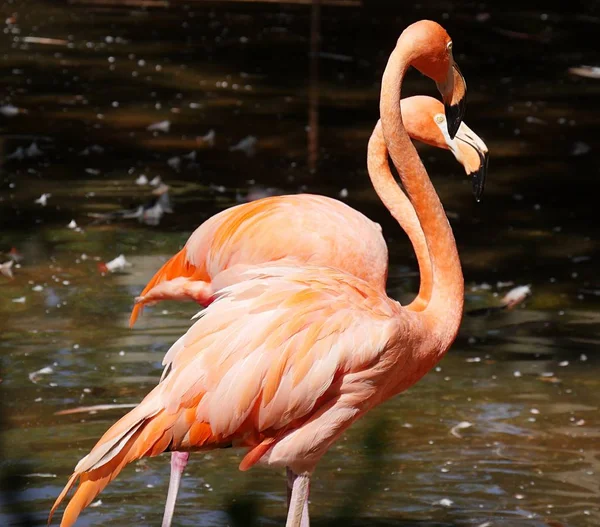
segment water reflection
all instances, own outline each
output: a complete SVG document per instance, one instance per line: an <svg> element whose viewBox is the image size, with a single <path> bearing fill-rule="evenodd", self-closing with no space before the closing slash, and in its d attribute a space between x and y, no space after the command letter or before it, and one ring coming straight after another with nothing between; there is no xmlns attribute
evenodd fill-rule
<svg viewBox="0 0 600 527"><path fill-rule="evenodd" d="M373 194L364 166L366 141L377 116L378 82L388 54L401 28L416 18L430 17L444 22L451 34L469 85L468 124L485 138L493 157L484 204L473 204L468 185L449 157L424 147L419 149L447 208L459 244L467 283L467 309L480 316L466 316L457 343L438 368L412 389L355 426L327 455L313 482L312 501L316 525L477 526L594 526L600 523L598 346L600 333L596 194L587 190L598 163L597 115L592 111L600 89L597 80L567 74L570 67L594 63L597 20L589 5L564 6L562 11L542 13L523 5L521 11L453 6L335 8L322 6L318 93L310 82L310 8L246 4L117 7L106 4L60 4L33 0L0 6L10 44L4 53L0 114L2 164L0 176L0 264L11 260L14 279L0 275L4 491L24 488L23 502L10 493L0 517L4 525L18 508L39 526L75 462L124 410L56 416L55 412L80 406L136 403L156 382L165 350L188 326L196 305L166 304L147 309L136 331L126 329L133 296L200 222L226 206L267 195L306 191L339 197L382 224L391 251L389 293L403 302L411 299L419 281L411 248ZM254 513L260 526L283 524L283 476L263 468L238 473L239 452L227 451L192 456L176 515L177 525L248 525ZM169 464L164 457L135 463L107 488L100 503L81 518L81 525L160 524ZM318 94L319 149L318 171L307 160L307 110ZM496 309L507 289L497 283L531 284L533 294L513 310ZM98 266L123 254L132 265L116 273L101 273ZM405 95L434 92L420 76L411 74Z"/></svg>

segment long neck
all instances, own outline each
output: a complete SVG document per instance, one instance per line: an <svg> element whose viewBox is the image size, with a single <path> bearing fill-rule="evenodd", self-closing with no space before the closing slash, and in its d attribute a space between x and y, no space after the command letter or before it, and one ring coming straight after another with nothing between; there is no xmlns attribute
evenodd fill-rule
<svg viewBox="0 0 600 527"><path fill-rule="evenodd" d="M400 105L400 97L403 77L412 60L416 58L410 42L401 36L396 47L390 57L383 76L380 104L380 109L383 132L390 155L398 170L401 181L414 207L426 240L431 262L433 278L431 301L422 313L430 330L438 336L442 347L448 347L455 337L462 317L464 298L464 281L454 237L441 203L418 155L403 126Z"/></svg>
<svg viewBox="0 0 600 527"><path fill-rule="evenodd" d="M382 130L381 121L378 121L368 143L367 162L368 172L374 188L381 200L409 237L417 258L419 268L420 280L419 294L406 308L413 311L422 311L427 305L431 297L433 276L430 258L426 240L418 218L412 203L397 184L391 172L388 161L388 152Z"/></svg>

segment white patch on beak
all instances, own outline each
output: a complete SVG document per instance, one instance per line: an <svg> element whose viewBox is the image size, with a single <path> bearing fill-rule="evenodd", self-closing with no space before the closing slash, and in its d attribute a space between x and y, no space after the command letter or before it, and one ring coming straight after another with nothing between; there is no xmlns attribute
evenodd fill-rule
<svg viewBox="0 0 600 527"><path fill-rule="evenodd" d="M457 160L462 163L460 156L461 156L460 151L456 142L456 138L454 139L450 138L447 127L445 115L440 113L434 116L434 121L436 125L440 130L449 149L453 154ZM459 128L459 133L463 126L467 126L463 122Z"/></svg>

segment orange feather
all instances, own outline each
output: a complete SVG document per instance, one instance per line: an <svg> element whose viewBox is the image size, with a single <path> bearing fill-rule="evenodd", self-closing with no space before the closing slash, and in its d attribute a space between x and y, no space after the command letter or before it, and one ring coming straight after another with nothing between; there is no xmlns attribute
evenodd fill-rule
<svg viewBox="0 0 600 527"><path fill-rule="evenodd" d="M192 277L196 280L201 280L205 278L205 273L200 269L190 263L187 252L185 247L168 260L151 279L143 290L141 296L146 294L159 283L181 277L191 278ZM132 311L129 322L130 327L132 327L143 310L143 304L136 304Z"/></svg>

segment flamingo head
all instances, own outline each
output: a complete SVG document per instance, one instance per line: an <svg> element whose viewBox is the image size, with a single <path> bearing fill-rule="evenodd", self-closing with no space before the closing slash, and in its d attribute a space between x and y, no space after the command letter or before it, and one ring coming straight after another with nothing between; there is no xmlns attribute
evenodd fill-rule
<svg viewBox="0 0 600 527"><path fill-rule="evenodd" d="M472 178L473 192L477 201L481 199L484 189L489 157L488 148L481 138L475 134L463 121L460 125L454 138L450 136L446 123L447 118L444 112L444 107L440 101L428 96L414 96L401 100L402 117L405 128L410 137L416 140L436 147L450 150L458 161L462 164L467 174Z"/></svg>
<svg viewBox="0 0 600 527"><path fill-rule="evenodd" d="M398 44L408 43L413 51L411 64L422 73L434 80L443 99L449 137L453 139L458 131L466 110L466 82L458 66L454 61L452 49L452 41L444 28L435 22L427 20L422 20L407 27L400 37Z"/></svg>

